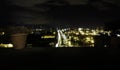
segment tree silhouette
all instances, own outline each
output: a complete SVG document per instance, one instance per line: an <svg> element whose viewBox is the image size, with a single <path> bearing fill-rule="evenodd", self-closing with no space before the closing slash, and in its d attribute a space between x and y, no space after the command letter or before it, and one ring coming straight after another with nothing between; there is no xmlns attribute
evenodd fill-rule
<svg viewBox="0 0 120 70"><path fill-rule="evenodd" d="M116 30L117 32L119 28L120 30L120 20L116 20L114 21L105 23L105 30L110 30L114 33L116 33Z"/></svg>

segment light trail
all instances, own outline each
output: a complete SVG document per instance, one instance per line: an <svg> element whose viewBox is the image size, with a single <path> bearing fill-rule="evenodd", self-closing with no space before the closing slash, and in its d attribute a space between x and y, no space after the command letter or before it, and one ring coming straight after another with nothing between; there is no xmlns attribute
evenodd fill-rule
<svg viewBox="0 0 120 70"><path fill-rule="evenodd" d="M58 41L55 47L61 47L62 43L61 34L60 35L60 30L57 30L58 36Z"/></svg>
<svg viewBox="0 0 120 70"><path fill-rule="evenodd" d="M64 46L68 47L67 41L68 43L67 38L67 37L61 30L60 33L63 39Z"/></svg>

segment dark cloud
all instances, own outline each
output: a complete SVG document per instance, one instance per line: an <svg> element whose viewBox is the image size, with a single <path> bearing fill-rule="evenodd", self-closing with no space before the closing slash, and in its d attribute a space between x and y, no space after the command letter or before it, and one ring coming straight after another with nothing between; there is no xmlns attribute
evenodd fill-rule
<svg viewBox="0 0 120 70"><path fill-rule="evenodd" d="M41 10L33 10L32 7L29 9L28 8L30 7L26 7L24 10L24 8L21 10L17 10L13 13L14 21L15 23L20 24L21 24L21 22L25 24L44 24L51 25L52 27L56 26L54 27L62 27L75 26L73 27L80 26L84 27L103 26L104 24L104 22L106 22L110 20L118 19L120 17L116 15L118 14L113 14L113 12L109 12L109 10L105 12L106 11L102 12L97 12L97 10L92 10L88 8L90 7L86 6L81 6L81 5L79 6L64 6L60 7L62 6L56 8L52 8L51 10L44 12L39 11Z"/></svg>
<svg viewBox="0 0 120 70"><path fill-rule="evenodd" d="M35 4L39 3L43 3L47 1L50 1L48 0L10 0L15 4L16 4L24 6L33 6ZM68 1L68 3L72 4L70 5L82 4L86 4L88 0L65 0L63 1Z"/></svg>
<svg viewBox="0 0 120 70"><path fill-rule="evenodd" d="M21 5L24 6L33 6L34 4L43 3L47 1L50 1L48 0L9 0L15 4ZM91 0L63 0L66 1L72 5L86 4L89 3L87 2ZM120 1L118 0L100 0L103 1L116 4L119 5L120 5Z"/></svg>
<svg viewBox="0 0 120 70"><path fill-rule="evenodd" d="M40 4L40 5L45 3L48 0L12 0L12 4L16 4L15 5L11 7L13 8L12 15L12 22L16 23L17 24L22 24L20 23L27 24L45 24L53 26L63 26L61 27L66 26L85 26L89 27L103 25L105 24L103 23L111 20L118 19L119 17L119 10L117 13L117 10L114 11L110 9L106 10L98 10L99 7L95 8L97 7L91 6L87 6L88 0L65 0L68 1L70 4L70 6L59 6L49 7L48 5L47 9L47 11L45 7L40 8L35 6L36 4ZM107 7L109 7L108 5ZM103 6L104 8L104 5Z"/></svg>

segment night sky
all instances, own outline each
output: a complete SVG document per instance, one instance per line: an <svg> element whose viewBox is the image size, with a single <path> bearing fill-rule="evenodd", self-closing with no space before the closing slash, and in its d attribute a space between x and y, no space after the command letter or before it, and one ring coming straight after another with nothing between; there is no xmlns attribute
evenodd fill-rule
<svg viewBox="0 0 120 70"><path fill-rule="evenodd" d="M77 27L75 26L86 27L94 27L104 25L104 23L118 19L118 21L120 17L118 9L119 11L120 7L119 5L120 1L118 0L105 0L98 2L93 2L89 4L89 0L63 0L63 1L68 3L70 5L62 5L58 3L54 3L50 4L46 2L48 2L48 0L10 0L10 5L11 3L10 9L12 9L12 13L10 10L9 16L11 16L11 19L9 19L7 24L15 23L16 24L45 24L57 27L60 26L64 27L65 26L70 26ZM10 20L10 23L9 22Z"/></svg>
<svg viewBox="0 0 120 70"><path fill-rule="evenodd" d="M43 3L49 0L10 0L12 3L25 6L33 6L35 4L39 3ZM64 0L70 3L72 5L86 4L89 0ZM119 5L120 1L118 0L100 0L103 1L113 3Z"/></svg>

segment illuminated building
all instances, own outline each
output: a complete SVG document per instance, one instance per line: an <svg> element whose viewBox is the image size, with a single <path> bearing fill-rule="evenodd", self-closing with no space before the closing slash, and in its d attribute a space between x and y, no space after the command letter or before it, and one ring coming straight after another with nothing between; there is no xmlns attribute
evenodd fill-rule
<svg viewBox="0 0 120 70"><path fill-rule="evenodd" d="M104 29L100 28L93 28L95 29L89 28L61 28L60 30L60 28L56 30L50 29L45 30L47 29L45 29L38 28L34 29L31 29L31 34L33 35L35 39L31 38L28 38L33 40L31 41L32 40L27 40L32 42L29 43L28 41L28 45L33 46L39 46L45 44L45 46L54 47L95 47L98 39L95 38L102 36L100 35L105 35L109 36L111 35L111 31L105 31ZM8 47L9 49L10 45L12 48L12 44L8 44L7 46L2 44L3 47ZM5 33L6 32L1 32L1 35L4 35ZM118 34L120 33L116 34L117 37L120 37L120 34ZM104 46L106 46L105 44Z"/></svg>
<svg viewBox="0 0 120 70"><path fill-rule="evenodd" d="M58 30L58 34L59 38L57 39L59 39L57 43L58 44L60 45L56 47L65 47L63 46L70 47L79 47L77 46L82 47L94 47L95 46L95 42L94 37L96 36L100 36L101 34L105 34L103 35L107 34L107 36L110 36L111 31L104 31L104 29L102 28L91 29L89 28L80 28L76 29L70 29L66 30L64 29L60 29ZM62 44L63 41L64 44Z"/></svg>

